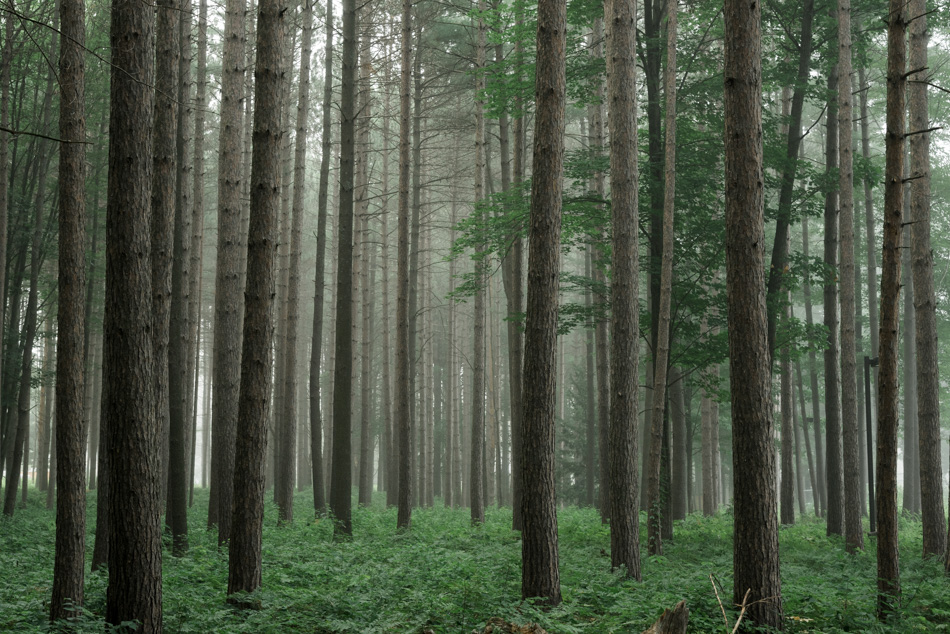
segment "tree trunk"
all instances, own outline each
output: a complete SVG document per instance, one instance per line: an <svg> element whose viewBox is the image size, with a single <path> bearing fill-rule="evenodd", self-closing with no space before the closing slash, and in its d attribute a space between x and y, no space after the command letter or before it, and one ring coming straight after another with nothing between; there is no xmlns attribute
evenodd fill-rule
<svg viewBox="0 0 950 634"><path fill-rule="evenodd" d="M558 290L566 93L565 65L566 4L559 0L540 0L538 7L534 168L531 192L531 204L523 382L523 425L521 463L523 493L522 504L523 535L522 540L522 598L537 597L551 606L561 603L558 563L555 482L555 396Z"/></svg>
<svg viewBox="0 0 950 634"><path fill-rule="evenodd" d="M825 478L824 474L825 460L821 433L817 361L817 356L813 346L810 346L808 354L812 411L812 420L814 427L816 474L817 489L814 491L816 516L821 516L826 511ZM811 298L811 288L806 278L803 284L803 293L805 308L806 324L810 329L814 324ZM807 259L809 252L809 237L807 216L802 216L802 256ZM803 418L807 419L803 408Z"/></svg>
<svg viewBox="0 0 950 634"><path fill-rule="evenodd" d="M606 40L608 120L610 135L610 171L612 230L611 297L610 402L608 444L611 552L611 568L624 567L627 578L640 579L637 442L638 432L639 324L638 320L639 274L638 235L636 91L635 86L636 64L636 3L631 0L616 0L608 5Z"/></svg>
<svg viewBox="0 0 950 634"><path fill-rule="evenodd" d="M190 109L191 7L189 0L183 0L181 8L181 20L175 17L180 54L175 72L177 81L175 89L180 107L178 112L176 136L175 203L172 245L170 314L168 334L167 363L164 370L168 381L169 463L165 523L171 528L174 554L181 555L187 550L187 496L188 484L187 439L191 425L190 418L191 403L187 400L188 386L191 382L188 367L190 298L188 294L191 260L190 255L192 228L191 190L184 186L190 175L192 154L184 136L191 133Z"/></svg>
<svg viewBox="0 0 950 634"><path fill-rule="evenodd" d="M351 450L352 386L352 300L354 177L354 135L356 111L355 94L355 76L357 60L356 11L355 0L345 0L343 7L343 45L342 64L340 194L337 265L336 321L333 409L332 467L330 489L330 507L335 519L335 532L352 535L351 510L351 494L352 472L350 466Z"/></svg>
<svg viewBox="0 0 950 634"><path fill-rule="evenodd" d="M318 193L317 246L315 270L315 287L309 375L312 477L314 509L317 514L323 513L326 506L323 451L323 421L321 409L321 379L324 312L327 211L329 184L329 170L331 158L332 71L333 49L333 18L332 5L327 3L325 24L324 91L322 109L322 120L320 182Z"/></svg>
<svg viewBox="0 0 950 634"><path fill-rule="evenodd" d="M85 471L84 458L85 422L83 413L84 373L85 360L82 355L86 324L83 302L86 282L85 246L85 226L86 222L84 176L86 151L84 143L64 143L60 146L58 175L59 195L59 303L57 320L58 352L56 359L56 385L57 483L56 539L50 621L73 617L75 613L71 606L81 607L84 602L85 527ZM61 99L59 125L59 138L70 141L85 140L85 93L84 88L85 6L83 0L63 0L60 4L61 33L60 38L59 80ZM53 344L51 336L44 343L44 366L49 364ZM45 458L40 463L45 476ZM6 164L0 159L0 170Z"/></svg>
<svg viewBox="0 0 950 634"><path fill-rule="evenodd" d="M936 305L933 274L933 256L930 237L931 221L930 203L931 199L930 177L928 95L926 73L922 72L911 76L909 89L910 128L911 190L910 220L911 218L914 304L916 311L917 404L919 448L921 517L923 530L923 556L942 555L946 549L946 520L944 515L940 442L940 393L937 349ZM909 24L910 48L910 65L912 69L926 68L928 36L925 0L916 0L909 5L909 14L914 17Z"/></svg>
<svg viewBox="0 0 950 634"><path fill-rule="evenodd" d="M798 385L799 403L801 414L801 427L804 438L805 450L807 461L814 508L816 517L820 516L819 497L819 489L816 465L813 463L821 461L814 461L808 432L806 410L806 403L804 393L801 365L799 361L795 361L796 376Z"/></svg>
<svg viewBox="0 0 950 634"><path fill-rule="evenodd" d="M266 426L269 415L269 381L273 363L272 343L274 327L271 317L275 300L277 233L281 178L281 123L279 103L283 71L281 67L284 9L278 0L259 0L258 10L253 149L251 179L251 212L249 226L239 409L235 464L233 519L229 551L228 595L239 605L244 599L234 599L234 593L255 591L261 584L261 544L264 497L264 471L266 459Z"/></svg>
<svg viewBox="0 0 950 634"><path fill-rule="evenodd" d="M149 3L134 2L113 6L111 21L112 42L135 42L128 46L116 46L112 52L112 64L123 71L112 74L110 116L105 315L104 320L106 388L103 407L107 436L109 504L108 590L105 621L113 625L138 620L141 633L162 632L160 453L153 375L155 370L152 331L154 324L150 227L152 172L152 134L155 70L155 7Z"/></svg>
<svg viewBox="0 0 950 634"><path fill-rule="evenodd" d="M217 523L219 546L230 539L230 532L240 371L240 363L243 310L242 261L246 254L241 252L246 236L243 232L242 213L242 140L243 120L242 103L245 71L244 62L245 0L227 0L225 11L218 167L218 214L215 286L212 427L211 495L209 503L209 528Z"/></svg>
<svg viewBox="0 0 950 634"><path fill-rule="evenodd" d="M676 10L675 1L667 2L667 57L664 78L664 87L666 111L665 163L662 220L662 226L653 225L654 231L661 230L661 259L658 302L655 307L659 310L654 318L654 370L648 477L648 550L651 555L662 554L660 485L661 475L660 457L664 423L667 417L664 409L666 404L671 335L670 337L673 250L674 246L673 219L675 204L676 70ZM651 246L657 241L653 238Z"/></svg>
<svg viewBox="0 0 950 634"><path fill-rule="evenodd" d="M734 578L733 601L739 605L747 595L752 602L747 614L753 624L781 630L783 626L775 497L775 467L772 446L774 434L770 388L770 357L768 348L764 244L764 210L761 99L761 48L760 5L727 0L724 9L725 36L725 145L727 297L729 312L729 342L733 437L733 480L735 495Z"/></svg>
<svg viewBox="0 0 950 634"><path fill-rule="evenodd" d="M901 267L901 235L903 215L906 65L906 26L903 2L891 0L889 4L887 66L887 95L885 149L885 195L879 347L877 472L876 501L878 537L877 541L878 619L883 620L900 605L900 588L898 560L897 473L897 436L899 420L898 393L899 292Z"/></svg>
<svg viewBox="0 0 950 634"><path fill-rule="evenodd" d="M851 72L851 8L847 0L840 0L838 4L838 69L839 201L841 324L841 420L843 447L844 522L846 546L849 552L864 548L860 500L860 465L859 461L860 427L857 415L857 385L855 323L855 252L853 184Z"/></svg>

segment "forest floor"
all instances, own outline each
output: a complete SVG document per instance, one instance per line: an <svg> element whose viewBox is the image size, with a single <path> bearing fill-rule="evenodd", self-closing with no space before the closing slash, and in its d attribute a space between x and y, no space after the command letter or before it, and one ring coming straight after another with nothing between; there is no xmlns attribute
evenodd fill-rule
<svg viewBox="0 0 950 634"><path fill-rule="evenodd" d="M335 541L329 520L311 520L309 490L296 496L294 524L277 527L275 506L268 505L263 542L263 587L259 592L262 609L241 612L226 605L227 552L217 549L215 534L205 530L207 495L199 491L189 516L190 548L187 556L175 559L167 548L164 564L164 625L166 633L255 632L327 632L469 633L495 615L517 623L538 622L552 634L623 632L641 632L665 610L684 598L689 606L691 632L731 632L738 610L730 607L732 580L732 518L728 508L712 519L694 515L675 525L675 539L665 544L665 555L642 559L643 582L628 581L610 570L609 533L594 509L559 509L559 546L563 605L546 613L520 600L520 537L510 530L511 514L508 509L488 509L485 526L471 528L468 509L415 509L410 532L397 534L395 509L384 509L380 493L376 507L353 510L353 539ZM808 515L780 532L782 584L787 632L950 632L950 585L938 561L921 561L920 523L902 519L900 537L903 608L889 624L875 622L875 540L869 537L865 552L847 556L841 539L825 537L825 525ZM49 632L46 622L51 591L55 522L33 490L30 505L11 518L0 518L0 632ZM105 574L86 574L86 609L71 631L102 632L106 590ZM716 581L730 622L727 628L710 576ZM89 518L95 518L95 494L89 494ZM86 550L91 558L93 540L91 520Z"/></svg>

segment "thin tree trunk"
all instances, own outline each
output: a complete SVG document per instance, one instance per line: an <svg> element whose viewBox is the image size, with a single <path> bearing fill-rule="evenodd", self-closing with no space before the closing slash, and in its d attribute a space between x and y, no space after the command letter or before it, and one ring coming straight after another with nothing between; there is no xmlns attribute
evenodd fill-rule
<svg viewBox="0 0 950 634"><path fill-rule="evenodd" d="M796 360L795 364L796 376L798 385L799 403L801 414L801 426L805 444L805 450L808 464L808 468L813 500L813 505L816 517L820 516L819 497L819 489L818 480L811 447L807 424L806 407L801 366L800 362Z"/></svg>
<svg viewBox="0 0 950 634"><path fill-rule="evenodd" d="M399 154L397 268L396 344L396 376L395 391L397 395L395 421L398 450L398 507L397 528L409 529L411 525L412 495L411 469L412 459L412 420L410 414L410 403L412 396L410 392L409 269L409 203L410 95L412 12L412 0L402 0L401 29L400 113Z"/></svg>
<svg viewBox="0 0 950 634"><path fill-rule="evenodd" d="M816 516L821 516L826 512L825 479L824 475L825 461L821 431L818 380L817 357L814 347L809 347L808 355L812 409L812 420L814 427L816 474L817 489L814 491ZM814 324L811 296L811 288L807 278L803 284L803 293L807 326L811 328ZM802 256L807 259L809 254L809 237L807 216L802 217ZM807 419L805 412L803 407L803 418Z"/></svg>
<svg viewBox="0 0 950 634"><path fill-rule="evenodd" d="M334 366L332 467L330 489L330 507L335 519L335 532L352 535L351 502L352 471L350 466L351 452L352 386L352 302L354 175L354 136L356 112L355 91L355 76L357 60L356 9L355 0L345 0L343 7L343 45L342 64L340 194L337 265L336 322L335 345L336 357Z"/></svg>
<svg viewBox="0 0 950 634"><path fill-rule="evenodd" d="M857 416L857 385L855 322L855 252L852 139L851 26L851 10L849 0L838 0L838 71L839 199L841 318L840 322L841 344L841 418L843 449L844 520L846 547L850 553L863 547L863 536L860 497L859 422Z"/></svg>
<svg viewBox="0 0 950 634"><path fill-rule="evenodd" d="M326 233L331 148L332 63L333 57L333 21L332 2L326 5L324 75L324 91L322 109L322 121L320 183L318 193L317 246L315 270L315 286L309 376L312 476L314 509L317 514L323 513L326 506L326 490L324 477L323 442L323 422L321 408L321 380L323 333L323 314L325 290Z"/></svg>

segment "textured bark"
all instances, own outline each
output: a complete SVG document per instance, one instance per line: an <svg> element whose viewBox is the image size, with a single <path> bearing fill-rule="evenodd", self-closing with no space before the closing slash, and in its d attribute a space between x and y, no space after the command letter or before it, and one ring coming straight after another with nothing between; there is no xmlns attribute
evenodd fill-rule
<svg viewBox="0 0 950 634"><path fill-rule="evenodd" d="M884 221L879 345L877 470L876 499L878 537L877 542L878 618L882 620L899 607L900 591L898 555L897 478L897 440L899 420L898 369L899 292L901 267L901 233L903 220L906 64L906 28L903 2L891 0L889 4L887 61L887 101L886 108Z"/></svg>
<svg viewBox="0 0 950 634"><path fill-rule="evenodd" d="M385 488L387 506L395 506L398 492L397 479L395 472L394 435L393 423L392 376L390 280L389 250L390 246L389 226L390 174L390 149L392 140L390 135L391 115L391 91L384 92L383 121L382 183L381 222L381 248L380 252L382 273L382 340L381 401L383 429L380 452L380 476ZM391 63L385 63L384 79L386 86L391 86ZM386 58L391 61L390 38L386 40ZM386 26L391 35L392 22Z"/></svg>
<svg viewBox="0 0 950 634"><path fill-rule="evenodd" d="M161 178L170 200L160 196L163 213L168 212L167 235L163 245L167 268L161 273L167 277L166 338L163 366L157 366L156 373L162 375L165 381L164 395L156 393L168 423L168 462L166 486L167 493L165 522L171 529L174 553L181 556L187 549L187 477L186 448L190 405L185 402L189 380L187 376L187 322L188 318L187 277L190 264L191 228L190 192L183 186L187 177L181 164L187 152L183 138L187 127L184 116L188 101L187 88L183 90L180 72L190 61L190 53L183 49L180 37L182 33L180 15L190 15L190 6L183 6L176 0L172 4L160 6L157 38L161 42L167 37L169 42L159 46L175 46L175 53L171 55L173 66L159 54L159 82L166 95L176 95L175 106L160 118L164 105L156 111L156 148L162 146L173 152L174 159L156 169L153 180ZM157 188L153 186L153 224L157 215L155 211ZM161 122L169 114L175 115L172 121ZM172 127L168 130L158 129L163 123ZM153 257L153 268L157 265L158 259ZM153 241L157 235L153 228ZM153 279L153 289L158 287Z"/></svg>
<svg viewBox="0 0 950 634"><path fill-rule="evenodd" d="M49 381L44 381L39 395L39 410L37 418L38 435L37 478L37 490L46 491L49 486L50 447L51 439L55 432L51 425L51 400L50 393L56 391ZM55 371L53 366L54 362L53 350L54 333L51 315L46 316L46 330L43 336L43 372L46 376ZM98 449L98 426L96 427L96 446ZM90 441L90 463L92 460L92 445ZM94 464L90 468L90 473L94 475Z"/></svg>
<svg viewBox="0 0 950 634"><path fill-rule="evenodd" d="M879 347L877 257L873 203L874 199L871 180L866 175L862 177L864 192L864 209L868 305L870 340L870 358L877 358ZM870 146L868 101L867 96L869 88L866 78L866 58L859 59L858 75L859 81L860 113L862 157L866 162L871 159ZM876 396L877 388L876 374L878 368L875 366L871 383ZM875 408L877 401L875 397L871 402ZM857 30L861 30L860 21ZM872 416L872 420L876 420L876 416ZM860 51L864 51L863 46Z"/></svg>
<svg viewBox="0 0 950 634"><path fill-rule="evenodd" d="M238 400L243 309L242 284L245 235L242 220L242 142L243 120L242 102L245 72L244 61L244 28L245 0L228 0L225 9L225 20L218 162L218 213L215 285L212 427L211 496L209 503L209 527L217 523L219 545L228 541L230 533Z"/></svg>
<svg viewBox="0 0 950 634"><path fill-rule="evenodd" d="M536 80L535 96L536 106L534 149L534 174L532 182L527 294L525 330L523 439L521 461L523 493L522 504L523 533L522 540L522 598L536 597L552 606L561 602L558 564L555 483L555 398L558 289L566 94L565 64L566 4L559 0L540 0L538 8Z"/></svg>
<svg viewBox="0 0 950 634"><path fill-rule="evenodd" d="M324 64L324 91L322 107L320 182L318 193L317 236L314 305L309 382L310 399L311 453L314 509L317 514L323 513L326 506L323 451L323 421L321 407L321 379L324 312L327 211L329 184L329 170L331 158L331 127L333 36L333 20L332 3L327 3L326 8L325 33L326 37Z"/></svg>
<svg viewBox="0 0 950 634"><path fill-rule="evenodd" d="M333 411L332 467L329 502L335 521L335 531L352 535L351 504L352 471L350 467L351 451L352 388L352 303L353 237L355 120L356 116L355 87L357 55L356 6L355 0L346 0L343 5L343 46L342 61L340 190L337 266L336 318Z"/></svg>
<svg viewBox="0 0 950 634"><path fill-rule="evenodd" d="M85 527L85 475L84 454L85 424L83 406L85 360L82 353L86 324L83 302L86 283L85 244L85 227L86 219L84 181L85 145L81 143L64 143L60 146L58 175L59 195L59 301L57 321L58 349L56 360L56 406L57 496L55 553L50 617L51 621L68 618L77 614L70 606L82 606L84 602ZM59 124L59 138L72 141L85 140L85 97L84 86L85 6L83 0L64 0L60 5L61 27L59 69L61 98ZM48 337L44 343L46 364L51 357L52 339Z"/></svg>
<svg viewBox="0 0 950 634"><path fill-rule="evenodd" d="M7 265L7 257L10 176L9 143L11 135L5 131L0 131L0 298L5 298L7 293L6 279L8 274ZM10 101L11 67L14 39L13 34L14 20L4 20L4 43L0 68L0 126L5 130L10 128ZM5 383L4 368L3 364L5 352L4 337L0 337L0 389ZM4 327L5 312L0 306L0 330ZM4 459L4 454L0 452L0 464ZM14 6L13 0L8 0L10 8Z"/></svg>
<svg viewBox="0 0 950 634"><path fill-rule="evenodd" d="M837 9L838 27L838 133L840 266L839 275L840 280L841 388L841 421L843 452L844 528L847 550L851 552L863 548L863 535L861 513L861 467L859 461L860 427L857 415L857 382L855 324L856 303L855 296L855 249L852 140L851 27L851 9L849 0L839 0Z"/></svg>
<svg viewBox="0 0 950 634"><path fill-rule="evenodd" d="M595 360L595 335L593 329L588 328L585 333L584 348L586 359L585 369L586 375L585 439L584 458L584 479L585 483L584 502L585 506L595 506L595 487L597 466L596 453L598 441L596 425ZM586 278L592 278L592 262L595 250L591 244L585 255L585 274ZM590 312L593 307L593 294L589 288L584 295L585 308Z"/></svg>
<svg viewBox="0 0 950 634"><path fill-rule="evenodd" d="M921 72L910 76L910 84L908 88L910 141L911 203L910 208L914 303L916 319L917 402L920 478L920 493L924 556L942 555L946 549L946 521L944 513L940 448L940 394L937 343L936 307L931 239L929 132L923 132L929 128L927 83L927 73ZM910 50L910 68L918 69L927 67L928 32L925 0L915 0L909 4L909 14L914 17L909 26Z"/></svg>
<svg viewBox="0 0 950 634"><path fill-rule="evenodd" d="M612 568L624 567L626 576L640 579L637 446L638 430L639 317L638 312L639 283L637 175L636 79L636 3L631 0L613 0L605 16L606 34L608 125L610 132L610 177L613 248L611 289L610 414L608 440L611 552Z"/></svg>
<svg viewBox="0 0 950 634"><path fill-rule="evenodd" d="M826 452L825 457L826 485L826 508L827 534L844 535L843 512L842 451L841 443L840 402L838 302L838 291L835 276L828 275L825 281L823 295L824 324L828 332L828 344L824 351L825 415ZM837 65L828 77L828 92L826 148L826 173L833 174L837 166L838 151L837 98ZM829 271L837 271L838 224L837 190L828 190L825 195L824 228L824 263Z"/></svg>
<svg viewBox="0 0 950 634"><path fill-rule="evenodd" d="M155 6L144 2L130 2L113 5L111 17L112 64L124 70L112 76L110 105L105 318L104 322L106 389L103 408L107 435L109 494L109 541L106 622L116 625L126 621L140 620L139 632L162 632L162 617L159 432L154 395L153 303L151 290L150 193L152 182L152 126L155 72Z"/></svg>
<svg viewBox="0 0 950 634"><path fill-rule="evenodd" d="M394 418L398 448L398 507L397 528L406 529L411 527L412 493L411 469L412 459L412 423L410 411L409 300L409 189L410 97L412 10L412 0L402 0L401 29L400 113L399 152L397 263L396 349L395 354L396 364L395 391L397 395Z"/></svg>
<svg viewBox="0 0 950 634"><path fill-rule="evenodd" d="M255 100L251 188L251 212L249 226L240 394L235 466L233 518L229 552L228 594L254 591L261 586L261 543L264 503L264 472L266 457L266 426L269 415L269 380L272 368L273 311L276 279L277 223L280 200L281 175L280 152L282 136L279 103L283 72L281 65L284 12L280 0L261 0L258 5L257 54L255 69Z"/></svg>
<svg viewBox="0 0 950 634"><path fill-rule="evenodd" d="M733 480L735 495L734 578L733 603L742 603L747 591L751 603L746 615L754 625L782 629L783 625L775 496L774 428L770 390L770 357L768 347L764 252L764 182L762 146L760 5L734 0L727 0L724 11L725 35L725 173L727 293L729 312L729 341L733 439Z"/></svg>

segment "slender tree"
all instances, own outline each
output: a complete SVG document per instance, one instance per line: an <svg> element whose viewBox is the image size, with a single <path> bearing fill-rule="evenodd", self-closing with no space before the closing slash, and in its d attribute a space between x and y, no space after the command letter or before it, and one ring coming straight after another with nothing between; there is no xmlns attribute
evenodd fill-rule
<svg viewBox="0 0 950 634"><path fill-rule="evenodd" d="M841 309L840 329L841 337L841 422L843 446L844 523L846 546L849 552L863 548L863 536L861 512L861 466L859 462L860 428L857 416L857 386L855 320L855 251L852 138L852 103L851 6L849 0L839 0L837 13L838 23L838 134L840 265L839 269Z"/></svg>
<svg viewBox="0 0 950 634"><path fill-rule="evenodd" d="M403 530L411 527L412 493L411 465L412 461L412 424L410 409L409 303L409 140L412 10L412 0L402 0L401 32L400 111L397 252L396 363L395 391L397 395L394 420L396 426L398 474L398 507L397 526Z"/></svg>
<svg viewBox="0 0 950 634"><path fill-rule="evenodd" d="M352 388L352 345L351 330L353 319L352 305L354 162L356 105L355 100L355 76L357 60L356 0L345 0L343 4L343 41L342 64L340 192L337 265L336 324L336 355L334 371L332 465L330 489L330 507L335 519L335 530L348 535L352 533L351 507L351 492L352 472L350 466L351 448Z"/></svg>
<svg viewBox="0 0 950 634"><path fill-rule="evenodd" d="M333 20L332 3L327 3L325 8L326 14L325 26L324 89L322 112L320 183L318 194L317 239L314 304L309 383L310 397L311 453L314 509L316 513L323 513L326 506L323 451L323 421L321 409L321 381L324 311L327 209L329 185L329 170L331 158L333 30Z"/></svg>

